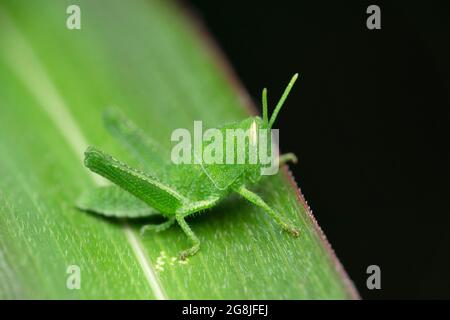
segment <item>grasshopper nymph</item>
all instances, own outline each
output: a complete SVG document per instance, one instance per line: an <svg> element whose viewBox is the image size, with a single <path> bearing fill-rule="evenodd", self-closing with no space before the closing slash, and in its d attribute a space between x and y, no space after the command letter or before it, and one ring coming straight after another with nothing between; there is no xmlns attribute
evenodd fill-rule
<svg viewBox="0 0 450 320"><path fill-rule="evenodd" d="M86 190L81 196L77 204L80 209L112 217L123 218L131 218L146 217L159 214L168 220L158 225L147 225L141 228L142 233L148 230L159 231L165 230L176 222L193 243L192 247L180 253L180 260L193 255L200 249L200 241L185 220L186 217L200 211L214 207L217 203L231 193L236 192L253 204L262 208L278 225L297 238L299 231L292 223L276 212L260 197L248 189L248 185L257 183L261 178L261 164L210 164L206 165L192 164L175 164L164 157L165 152L135 125L116 110L110 109L104 115L105 126L112 135L119 140L142 165L143 171L132 168L94 147L89 147L85 152L85 167L111 181L114 185L98 187L92 190ZM232 129L255 130L270 130L298 75L294 74L269 119L267 101L267 89L262 90L263 117L251 117L241 121L222 126L220 130ZM280 166L289 161L297 162L294 154L280 155L279 162Z"/></svg>

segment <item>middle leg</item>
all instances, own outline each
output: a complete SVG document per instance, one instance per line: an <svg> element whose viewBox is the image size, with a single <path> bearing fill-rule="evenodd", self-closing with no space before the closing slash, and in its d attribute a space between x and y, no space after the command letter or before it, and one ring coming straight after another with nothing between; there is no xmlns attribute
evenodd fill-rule
<svg viewBox="0 0 450 320"><path fill-rule="evenodd" d="M192 247L181 252L180 253L180 259L184 261L187 257L192 256L199 250L200 246L200 241L198 238L186 222L184 216L180 214L176 214L176 220L182 229L191 241L193 243Z"/></svg>
<svg viewBox="0 0 450 320"><path fill-rule="evenodd" d="M147 231L161 232L167 229L174 224L175 220L175 217L170 217L168 220L162 223L158 224L152 224L144 225L140 230L141 235L145 235L143 234Z"/></svg>

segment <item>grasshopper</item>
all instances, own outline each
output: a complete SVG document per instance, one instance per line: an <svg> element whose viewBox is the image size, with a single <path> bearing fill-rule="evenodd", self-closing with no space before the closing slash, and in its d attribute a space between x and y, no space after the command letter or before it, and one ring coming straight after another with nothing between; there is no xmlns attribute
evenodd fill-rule
<svg viewBox="0 0 450 320"><path fill-rule="evenodd" d="M180 252L180 259L184 259L197 253L200 247L200 241L186 221L186 217L213 207L233 192L237 193L250 202L261 208L283 229L296 238L300 231L288 220L272 209L260 196L249 190L247 186L257 184L261 178L261 164L178 164L168 161L164 151L132 122L115 109L109 109L104 115L104 120L107 130L128 149L131 154L143 164L141 169L133 168L92 146L85 151L84 165L95 173L111 181L113 185L97 187L82 194L77 203L78 208L106 216L120 218L137 218L161 215L167 220L160 224L145 225L141 229L141 233L150 230L160 232L177 223L192 242L192 246ZM263 117L250 117L241 121L222 126L219 130L234 129L249 130L254 133L263 129L271 129L279 112L298 76L296 73L289 83L269 119L268 117L267 90L263 90L262 95ZM279 156L279 166L289 161L296 162L295 154L289 153Z"/></svg>

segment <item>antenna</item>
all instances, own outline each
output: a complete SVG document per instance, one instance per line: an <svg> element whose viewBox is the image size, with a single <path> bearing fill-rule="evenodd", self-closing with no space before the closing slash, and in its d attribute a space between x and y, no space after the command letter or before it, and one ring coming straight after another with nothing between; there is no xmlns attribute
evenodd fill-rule
<svg viewBox="0 0 450 320"><path fill-rule="evenodd" d="M268 112L267 95L267 90L265 87L262 92L262 97L263 115L263 123L267 125L268 123Z"/></svg>
<svg viewBox="0 0 450 320"><path fill-rule="evenodd" d="M278 114L294 84L298 77L298 73L296 73L291 79L283 94L275 108L270 119L268 126L268 128L271 128L276 119ZM263 98L264 96L264 90L263 92ZM263 100L264 102L264 97Z"/></svg>

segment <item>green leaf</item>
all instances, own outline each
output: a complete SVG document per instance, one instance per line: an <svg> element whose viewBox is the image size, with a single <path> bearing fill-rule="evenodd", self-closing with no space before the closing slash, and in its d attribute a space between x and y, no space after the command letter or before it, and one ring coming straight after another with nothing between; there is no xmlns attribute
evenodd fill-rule
<svg viewBox="0 0 450 320"><path fill-rule="evenodd" d="M222 62L198 30L197 25L172 3L165 1L77 1L81 9L81 30L68 30L65 25L67 8L72 1L52 1L3 0L0 7L0 298L62 298L87 299L91 298L186 299L247 299L356 298L357 294L327 242L290 175L285 171L267 179L258 188L258 194L272 207L300 226L302 233L296 240L284 233L262 211L238 197L232 197L217 207L189 220L190 225L203 243L200 252L186 262L176 260L177 253L191 244L178 226L159 233L148 232L141 238L138 230L145 222L140 220L132 224L85 213L75 207L77 199L84 190L104 185L104 180L90 173L82 164L84 150L89 145L96 145L128 163L136 164L127 150L116 144L103 127L100 114L107 106L117 106L153 139L167 148L170 144L170 133L177 128L191 128L194 120L202 120L205 126L212 127L247 117L246 96L236 86ZM67 282L71 265L80 266L81 286L79 290L68 289Z"/></svg>

